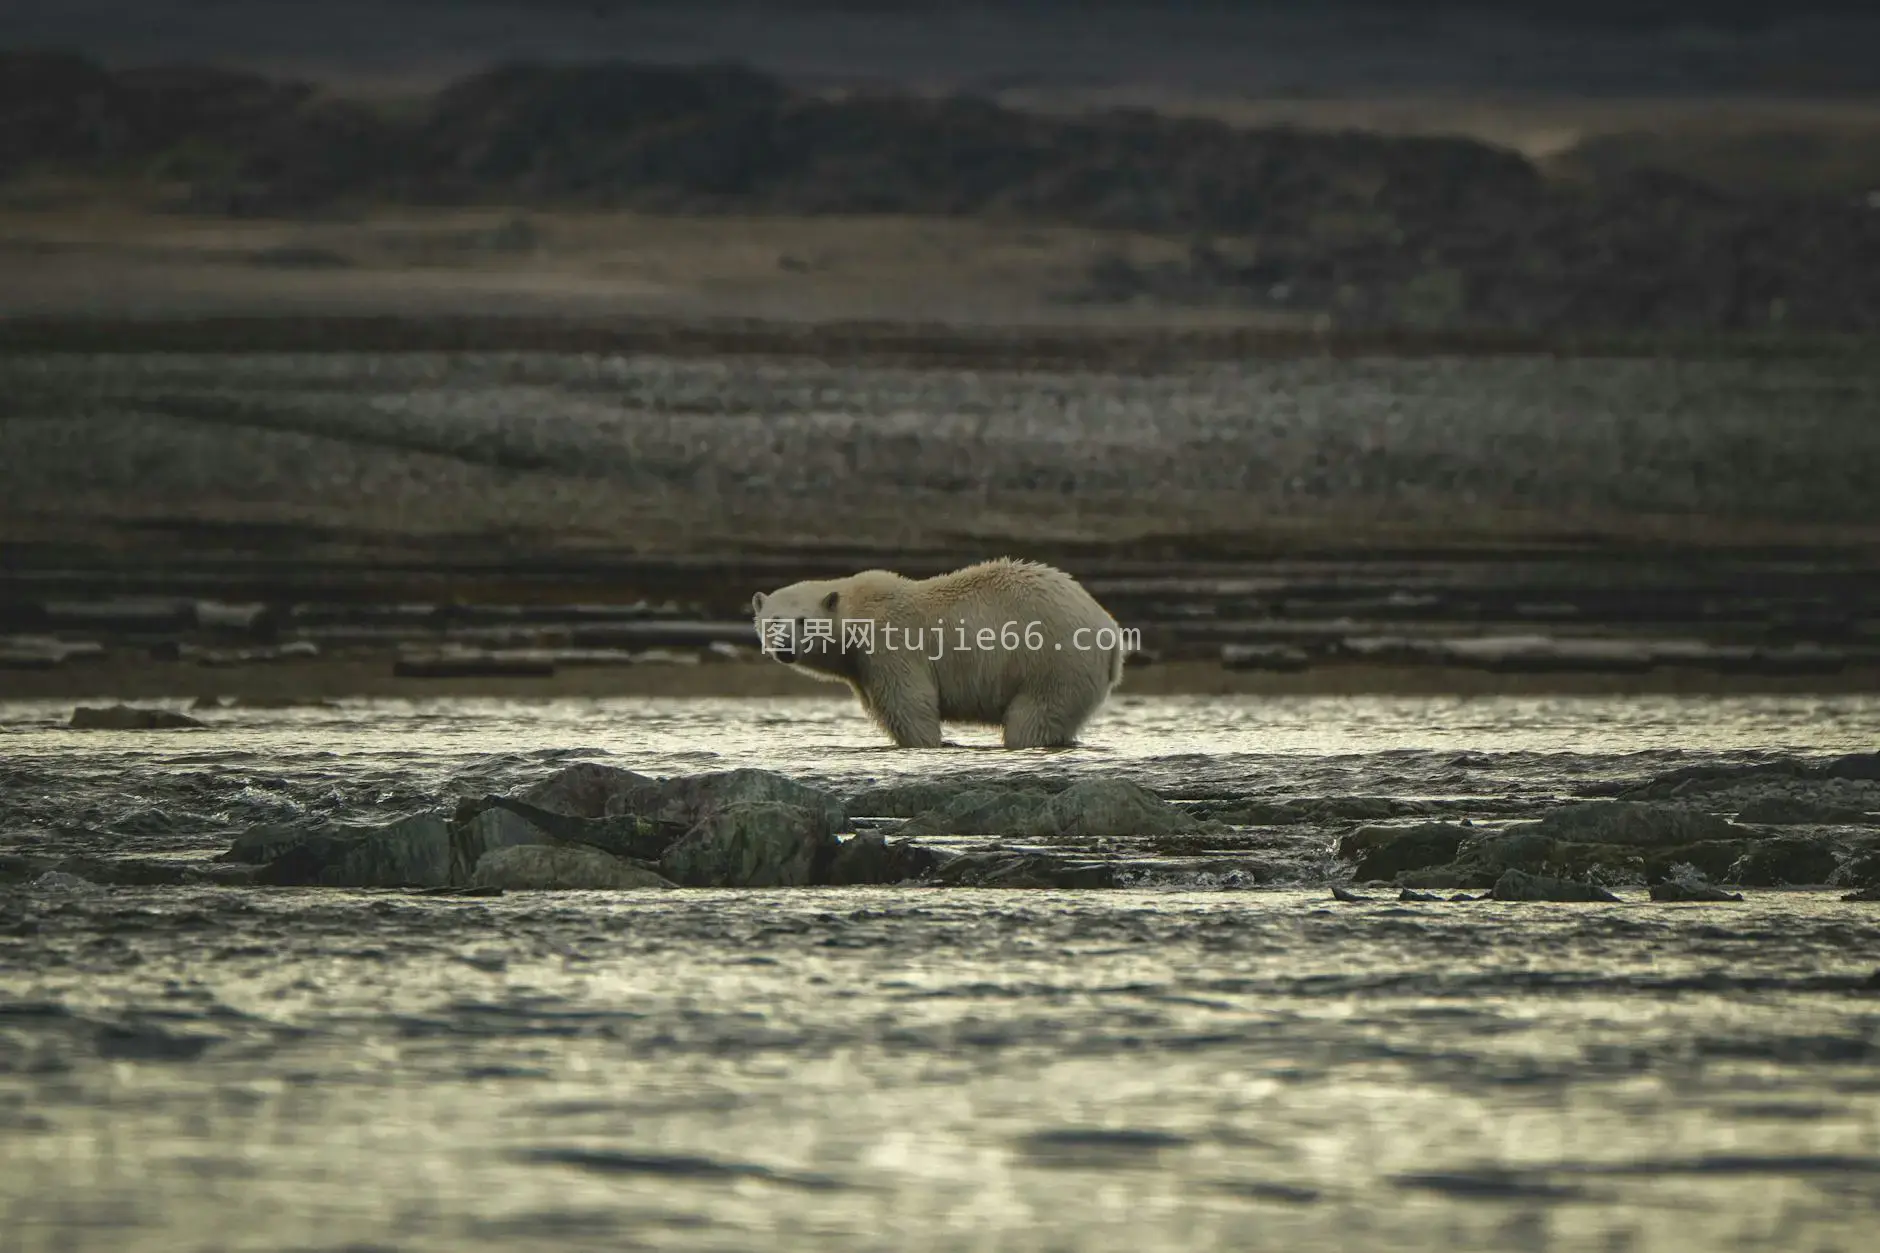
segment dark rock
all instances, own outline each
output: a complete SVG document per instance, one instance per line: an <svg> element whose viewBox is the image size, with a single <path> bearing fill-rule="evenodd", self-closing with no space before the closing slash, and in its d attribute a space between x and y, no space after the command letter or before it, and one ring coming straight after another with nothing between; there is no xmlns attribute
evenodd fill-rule
<svg viewBox="0 0 1880 1253"><path fill-rule="evenodd" d="M1771 796L1755 800L1744 806L1737 814L1737 822L1773 825L1858 825L1880 822L1880 819L1861 810L1824 804L1785 796Z"/></svg>
<svg viewBox="0 0 1880 1253"><path fill-rule="evenodd" d="M608 802L608 816L633 814L658 823L689 830L711 816L737 806L765 803L781 804L814 812L819 823L830 832L845 830L848 818L842 801L830 793L770 771L755 769L739 769L659 781L649 786L614 795Z"/></svg>
<svg viewBox="0 0 1880 1253"><path fill-rule="evenodd" d="M868 789L849 798L845 807L849 815L879 818L908 819L944 808L962 791L960 785L935 782L912 782Z"/></svg>
<svg viewBox="0 0 1880 1253"><path fill-rule="evenodd" d="M1399 829L1364 827L1340 843L1340 854L1345 857L1347 846L1363 852L1353 874L1354 881L1390 881L1403 871L1424 869L1453 861L1462 842L1473 834L1472 830L1449 824L1431 823Z"/></svg>
<svg viewBox="0 0 1880 1253"><path fill-rule="evenodd" d="M608 805L617 799L656 786L656 781L647 776L615 767L593 763L580 763L565 768L519 793L517 799L551 812L573 817L597 819L609 816Z"/></svg>
<svg viewBox="0 0 1880 1253"><path fill-rule="evenodd" d="M897 833L905 837L945 835L981 835L1020 839L1061 837L1090 838L1163 838L1202 830L1202 824L1182 809L1127 780L1115 778L1081 780L1054 794L1031 788L1007 789L977 788L952 795L940 808L928 811L902 824Z"/></svg>
<svg viewBox="0 0 1880 1253"><path fill-rule="evenodd" d="M1866 781L1880 781L1880 752L1846 754L1827 763L1822 772L1826 778Z"/></svg>
<svg viewBox="0 0 1880 1253"><path fill-rule="evenodd" d="M306 841L317 828L304 828L275 824L264 824L251 827L235 838L230 848L217 856L217 862L261 865L270 862L291 848Z"/></svg>
<svg viewBox="0 0 1880 1253"><path fill-rule="evenodd" d="M1752 846L1731 868L1724 877L1726 881L1749 886L1809 886L1826 884L1834 874L1839 863L1833 847L1824 840L1801 837L1781 837L1760 842Z"/></svg>
<svg viewBox="0 0 1880 1253"><path fill-rule="evenodd" d="M1342 902L1353 903L1365 903L1370 902L1372 898L1354 892L1340 885L1333 885L1331 889L1334 899Z"/></svg>
<svg viewBox="0 0 1880 1253"><path fill-rule="evenodd" d="M1848 902L1854 902L1867 903L1880 902L1880 886L1872 886L1842 896L1841 900ZM1880 972L1876 972L1875 982L1880 984Z"/></svg>
<svg viewBox="0 0 1880 1253"><path fill-rule="evenodd" d="M1618 845L1676 845L1701 841L1739 839L1748 832L1715 815L1679 807L1623 801L1592 801L1569 805L1550 812L1534 824L1526 824L1554 838L1579 843Z"/></svg>
<svg viewBox="0 0 1880 1253"><path fill-rule="evenodd" d="M1108 889L1117 886L1114 868L1106 863L1075 862L1062 858L1039 854L966 853L944 863L928 881L958 887L1033 889Z"/></svg>
<svg viewBox="0 0 1880 1253"><path fill-rule="evenodd" d="M839 848L825 808L811 809L770 800L737 803L714 811L664 853L659 862L662 873L679 884L696 887L765 887L804 886L825 878Z"/></svg>
<svg viewBox="0 0 1880 1253"><path fill-rule="evenodd" d="M545 842L540 835L554 842L584 845L615 856L633 860L654 861L689 828L676 822L663 822L628 813L597 819L569 817L508 797L492 796L460 803L452 827L461 848L458 860L467 871L483 853L496 846ZM483 817L494 810L504 811L509 817Z"/></svg>
<svg viewBox="0 0 1880 1253"><path fill-rule="evenodd" d="M829 885L840 886L891 884L926 878L944 859L934 850L904 841L889 842L880 832L866 832L843 842L834 855L827 878Z"/></svg>
<svg viewBox="0 0 1880 1253"><path fill-rule="evenodd" d="M31 881L31 886L39 891L68 892L83 894L98 891L100 885L79 876L60 871L47 871Z"/></svg>
<svg viewBox="0 0 1880 1253"><path fill-rule="evenodd" d="M379 826L335 826L315 831L268 862L257 876L257 882L274 886L374 887L434 887L451 885L453 865L451 828L440 816L423 815Z"/></svg>
<svg viewBox="0 0 1880 1253"><path fill-rule="evenodd" d="M908 838L944 835L984 835L1014 838L1035 838L1056 833L1049 811L1051 796L1045 792L1029 789L975 788L953 794L939 807L917 815L897 828L897 833Z"/></svg>
<svg viewBox="0 0 1880 1253"><path fill-rule="evenodd" d="M1437 894L1414 891L1406 888L1401 891L1398 898L1399 902L1441 902L1444 898Z"/></svg>
<svg viewBox="0 0 1880 1253"><path fill-rule="evenodd" d="M1835 877L1838 882L1851 886L1868 887L1880 886L1880 852L1870 852L1851 859L1840 868Z"/></svg>
<svg viewBox="0 0 1880 1253"><path fill-rule="evenodd" d="M478 860L471 879L473 887L512 890L626 890L652 888L673 889L676 885L655 873L591 848L561 847L543 844L517 844L495 849Z"/></svg>
<svg viewBox="0 0 1880 1253"><path fill-rule="evenodd" d="M1739 902L1743 900L1743 896L1706 884L1671 881L1651 885L1649 892L1651 900L1665 902Z"/></svg>
<svg viewBox="0 0 1880 1253"><path fill-rule="evenodd" d="M68 725L72 729L121 730L141 730L199 728L207 724L186 714L165 709L133 707L121 705L106 707L76 707Z"/></svg>
<svg viewBox="0 0 1880 1253"><path fill-rule="evenodd" d="M1661 774L1625 793L1628 799L1639 802L1691 796L1732 788L1752 779L1798 779L1807 777L1810 771L1804 763L1788 759L1740 765L1704 765L1681 767Z"/></svg>
<svg viewBox="0 0 1880 1253"><path fill-rule="evenodd" d="M1620 899L1599 885L1525 873L1510 868L1495 882L1490 898L1499 901L1593 902L1615 902Z"/></svg>
<svg viewBox="0 0 1880 1253"><path fill-rule="evenodd" d="M1048 815L1056 835L1080 838L1164 837L1196 829L1198 822L1185 811L1128 780L1119 778L1098 778L1079 781L1055 795L1048 804Z"/></svg>

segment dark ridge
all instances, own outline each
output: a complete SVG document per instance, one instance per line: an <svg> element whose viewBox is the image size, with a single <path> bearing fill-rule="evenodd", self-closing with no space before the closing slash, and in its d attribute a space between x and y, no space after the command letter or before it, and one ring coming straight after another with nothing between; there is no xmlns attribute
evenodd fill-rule
<svg viewBox="0 0 1880 1253"><path fill-rule="evenodd" d="M336 98L305 85L198 66L110 71L75 55L0 54L0 179L40 169L144 181L174 208L231 214L310 215L389 205L500 204L707 213L971 215L1178 236L1192 241L1187 259L1146 267L1119 253L1096 261L1070 300L1221 304L1318 317L1332 327L1496 328L1501 331L1871 331L1880 327L1880 214L1853 195L1737 195L1668 172L1630 171L1551 182L1521 156L1467 139L1233 127L1126 110L1066 119L1013 111L982 99L891 94L813 95L741 66L504 65L455 82L407 114Z"/></svg>

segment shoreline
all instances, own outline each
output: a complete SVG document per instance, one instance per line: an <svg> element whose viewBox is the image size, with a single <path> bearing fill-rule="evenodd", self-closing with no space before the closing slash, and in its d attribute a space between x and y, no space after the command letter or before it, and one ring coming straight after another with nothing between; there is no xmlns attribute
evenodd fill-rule
<svg viewBox="0 0 1880 1253"><path fill-rule="evenodd" d="M714 357L815 358L854 364L993 370L1073 369L1118 373L1152 373L1185 366L1255 359L1397 357L1413 358L1530 356L1659 359L1845 357L1872 349L1876 336L1854 332L1536 332L1500 329L1288 325L1253 319L1210 322L1178 308L1114 319L928 320L911 317L649 313L331 312L278 301L271 308L207 313L172 310L144 316L98 313L0 313L0 354L253 353L420 353L519 352Z"/></svg>

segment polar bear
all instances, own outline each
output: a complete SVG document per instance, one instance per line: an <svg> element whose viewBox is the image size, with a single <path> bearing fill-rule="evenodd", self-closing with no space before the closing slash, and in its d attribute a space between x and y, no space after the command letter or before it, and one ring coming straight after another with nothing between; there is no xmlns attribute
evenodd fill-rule
<svg viewBox="0 0 1880 1253"><path fill-rule="evenodd" d="M831 580L799 582L753 598L751 608L765 653L812 676L848 683L865 710L900 748L939 748L943 721L1001 726L1006 748L1067 747L1121 679L1126 652L1124 634L1110 615L1072 577L1048 565L1002 557L921 581L878 568Z"/></svg>

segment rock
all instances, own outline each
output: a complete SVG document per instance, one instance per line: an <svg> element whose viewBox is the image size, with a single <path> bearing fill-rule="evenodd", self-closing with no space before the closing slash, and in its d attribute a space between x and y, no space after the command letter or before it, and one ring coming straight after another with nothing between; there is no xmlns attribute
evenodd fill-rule
<svg viewBox="0 0 1880 1253"><path fill-rule="evenodd" d="M602 890L671 889L677 886L660 875L594 849L534 844L516 844L494 849L477 862L470 880L473 888L513 890Z"/></svg>
<svg viewBox="0 0 1880 1253"><path fill-rule="evenodd" d="M1584 883L1547 876L1530 874L1510 868L1496 880L1490 897L1497 901L1594 902L1615 902L1620 899L1598 884Z"/></svg>
<svg viewBox="0 0 1880 1253"><path fill-rule="evenodd" d="M952 794L941 807L917 815L897 828L897 833L908 838L938 835L994 835L1015 838L1035 838L1055 833L1055 824L1050 815L1050 794L1030 789L978 789Z"/></svg>
<svg viewBox="0 0 1880 1253"><path fill-rule="evenodd" d="M826 883L836 886L892 884L925 878L942 863L943 858L934 850L904 841L889 842L880 832L866 832L841 843L830 866Z"/></svg>
<svg viewBox="0 0 1880 1253"><path fill-rule="evenodd" d="M1770 796L1755 800L1744 806L1735 817L1738 822L1771 825L1861 825L1874 822L1875 818L1861 810L1824 804L1787 796Z"/></svg>
<svg viewBox="0 0 1880 1253"><path fill-rule="evenodd" d="M1649 892L1651 900L1665 902L1739 902L1743 900L1742 896L1707 884L1671 881L1651 885Z"/></svg>
<svg viewBox="0 0 1880 1253"><path fill-rule="evenodd" d="M31 881L31 886L42 891L71 892L82 894L95 892L100 890L98 885L87 879L73 874L59 871L47 871Z"/></svg>
<svg viewBox="0 0 1880 1253"><path fill-rule="evenodd" d="M1079 781L1052 797L1047 808L1056 835L1085 838L1149 837L1165 836L1193 830L1199 825L1188 813L1127 779L1099 778Z"/></svg>
<svg viewBox="0 0 1880 1253"><path fill-rule="evenodd" d="M275 886L375 887L430 887L451 885L453 865L451 829L439 816L422 815L379 826L334 826L313 832L269 861L257 876L257 882Z"/></svg>
<svg viewBox="0 0 1880 1253"><path fill-rule="evenodd" d="M71 729L136 730L199 728L207 724L186 714L166 709L133 707L120 704L108 707L76 707L68 724Z"/></svg>
<svg viewBox="0 0 1880 1253"><path fill-rule="evenodd" d="M1476 833L1471 829L1443 823L1428 823L1400 829L1364 827L1340 843L1341 857L1348 846L1363 853L1353 873L1354 881L1390 881L1404 871L1419 870L1453 861L1463 841Z"/></svg>
<svg viewBox="0 0 1880 1253"><path fill-rule="evenodd" d="M909 819L944 808L964 792L961 785L937 782L912 782L884 786L865 790L851 797L845 807L849 815L879 818ZM964 790L982 791L987 789L973 788Z"/></svg>
<svg viewBox="0 0 1880 1253"><path fill-rule="evenodd" d="M1827 778L1868 781L1880 781L1880 752L1846 754L1826 764L1821 773Z"/></svg>
<svg viewBox="0 0 1880 1253"><path fill-rule="evenodd" d="M1033 889L1108 889L1118 886L1114 868L1106 863L1075 862L1050 855L998 853L963 854L943 864L928 881L955 887Z"/></svg>
<svg viewBox="0 0 1880 1253"><path fill-rule="evenodd" d="M1679 807L1626 801L1591 801L1568 805L1550 812L1534 824L1521 824L1563 841L1615 845L1676 845L1701 841L1740 839L1751 833L1715 815Z"/></svg>
<svg viewBox="0 0 1880 1253"><path fill-rule="evenodd" d="M1840 899L1846 902L1858 902L1865 903L1880 902L1880 886L1863 888L1858 891L1843 895ZM1876 981L1880 983L1880 972L1876 972Z"/></svg>
<svg viewBox="0 0 1880 1253"><path fill-rule="evenodd" d="M608 806L616 800L658 785L654 779L632 771L595 763L580 763L565 768L519 793L517 799L548 811L574 817L597 819L609 815Z"/></svg>
<svg viewBox="0 0 1880 1253"><path fill-rule="evenodd" d="M262 865L274 860L289 849L307 840L318 828L299 828L274 824L262 824L251 827L236 837L229 849L215 857L216 862Z"/></svg>
<svg viewBox="0 0 1880 1253"><path fill-rule="evenodd" d="M661 855L660 871L677 883L697 887L772 887L809 885L826 876L838 850L827 808L804 808L767 799L731 805L712 813Z"/></svg>
<svg viewBox="0 0 1880 1253"><path fill-rule="evenodd" d="M1399 902L1441 902L1444 898L1437 894L1414 891L1406 888L1401 891L1398 898Z"/></svg>
<svg viewBox="0 0 1880 1253"><path fill-rule="evenodd" d="M739 806L766 803L782 804L816 813L819 824L832 833L847 828L847 811L840 799L825 791L769 771L749 768L665 780L610 798L607 815L634 814L656 822L690 829L711 816Z"/></svg>
<svg viewBox="0 0 1880 1253"><path fill-rule="evenodd" d="M975 789L951 795L940 808L924 812L902 824L897 833L907 837L942 835L982 835L1031 840L1061 836L1082 838L1163 837L1198 831L1203 825L1186 812L1127 779L1105 778L1079 781L1054 794L1032 788L1012 789Z"/></svg>
<svg viewBox="0 0 1880 1253"><path fill-rule="evenodd" d="M1836 871L1839 861L1832 847L1824 840L1801 837L1781 837L1760 842L1752 846L1723 876L1726 881L1749 886L1809 886L1826 884Z"/></svg>
<svg viewBox="0 0 1880 1253"><path fill-rule="evenodd" d="M1880 852L1871 852L1864 855L1855 857L1841 867L1835 878L1841 883L1853 886L1868 887L1880 886Z"/></svg>
<svg viewBox="0 0 1880 1253"><path fill-rule="evenodd" d="M474 869L493 852L514 847L551 845L554 841L551 835L512 808L504 805L493 805L462 821L454 822L451 827L452 845L452 883L472 882Z"/></svg>
<svg viewBox="0 0 1880 1253"><path fill-rule="evenodd" d="M529 828L541 833L554 842L577 844L630 860L654 861L690 828L677 822L656 821L630 812L593 820L556 813L508 796L490 796L460 802L453 820L453 831L464 850L461 859L466 867L474 865L477 857L494 845L477 841L494 839L501 843L538 843L543 841L528 834ZM502 810L512 817L485 819L482 829L474 825L482 814Z"/></svg>
<svg viewBox="0 0 1880 1253"><path fill-rule="evenodd" d="M1334 899L1345 903L1368 903L1373 899L1355 892L1340 885L1333 885L1331 889Z"/></svg>

